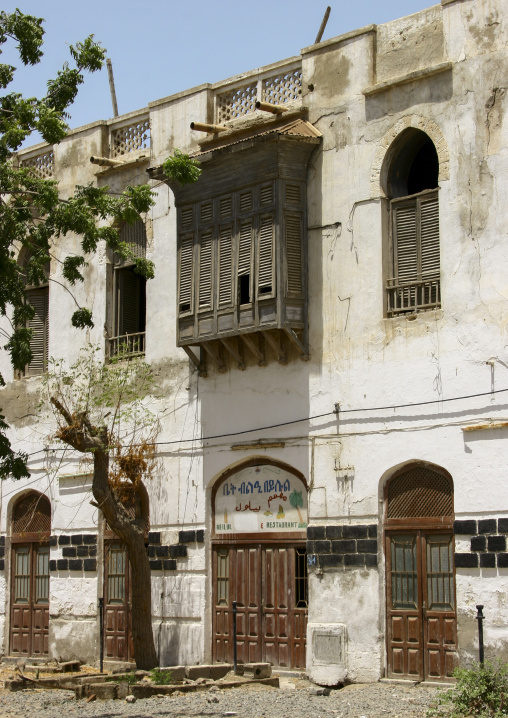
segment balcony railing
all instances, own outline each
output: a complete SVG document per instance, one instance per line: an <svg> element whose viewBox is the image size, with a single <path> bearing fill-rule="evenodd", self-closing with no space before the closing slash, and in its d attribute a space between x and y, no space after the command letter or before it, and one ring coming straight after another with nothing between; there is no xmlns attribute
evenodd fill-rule
<svg viewBox="0 0 508 718"><path fill-rule="evenodd" d="M440 285L440 278L435 276L428 279L411 282L400 282L396 279L390 279L387 283L387 316L394 316L399 314L419 311L436 308L440 307L441 302Z"/></svg>
<svg viewBox="0 0 508 718"><path fill-rule="evenodd" d="M109 338L109 360L116 359L126 359L144 355L146 343L145 332L138 332L140 333L128 334Z"/></svg>
<svg viewBox="0 0 508 718"><path fill-rule="evenodd" d="M151 141L150 132L150 125L149 118L144 112L143 115L132 117L127 120L123 120L121 124L113 124L110 129L110 158L118 158L142 150L146 150L149 154Z"/></svg>
<svg viewBox="0 0 508 718"><path fill-rule="evenodd" d="M27 158L21 157L21 166L30 170L34 175L40 179L52 179L54 172L54 154L52 149L46 147L43 151L36 155L33 155Z"/></svg>
<svg viewBox="0 0 508 718"><path fill-rule="evenodd" d="M294 60L290 62L280 63L277 67L272 66L265 70L258 70L233 80L218 84L214 86L215 103L215 118L217 123L222 124L254 112L257 100L273 104L282 105L299 101L301 97L302 74L301 69L301 60Z"/></svg>

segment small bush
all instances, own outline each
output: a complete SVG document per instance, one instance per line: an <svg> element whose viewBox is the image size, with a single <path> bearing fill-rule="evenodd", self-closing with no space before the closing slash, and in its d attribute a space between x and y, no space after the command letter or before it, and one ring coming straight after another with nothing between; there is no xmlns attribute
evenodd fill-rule
<svg viewBox="0 0 508 718"><path fill-rule="evenodd" d="M493 663L487 662L483 665L475 663L471 669L456 669L453 675L458 680L455 687L438 695L438 701L437 706L428 712L428 716L450 716L450 718L459 718L472 716L480 718L500 718L508 715L508 665L497 661Z"/></svg>
<svg viewBox="0 0 508 718"><path fill-rule="evenodd" d="M169 670L162 670L158 668L155 668L150 671L150 677L153 682L158 685L168 685L172 683L172 672Z"/></svg>

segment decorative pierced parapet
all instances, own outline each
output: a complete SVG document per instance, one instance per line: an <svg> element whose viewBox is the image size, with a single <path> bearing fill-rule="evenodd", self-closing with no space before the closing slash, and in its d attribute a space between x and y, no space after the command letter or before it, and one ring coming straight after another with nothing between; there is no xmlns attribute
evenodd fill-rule
<svg viewBox="0 0 508 718"><path fill-rule="evenodd" d="M150 148L150 126L148 118L144 118L118 128L112 129L111 134L111 157L118 157L139 150Z"/></svg>
<svg viewBox="0 0 508 718"><path fill-rule="evenodd" d="M294 63L289 67L279 67L277 73L263 73L251 78L251 82L232 86L226 91L221 92L222 88L218 88L215 100L216 112L216 122L220 124L236 119L255 111L255 105L257 100L280 105L299 100L301 93L302 76L300 64L296 68Z"/></svg>
<svg viewBox="0 0 508 718"><path fill-rule="evenodd" d="M296 69L291 71L281 73L263 80L262 95L262 101L281 105L289 101L295 100L299 99L301 93L302 75L301 69Z"/></svg>
<svg viewBox="0 0 508 718"><path fill-rule="evenodd" d="M227 93L219 95L217 99L217 104L218 122L223 123L247 114L254 111L257 98L257 83L254 83L236 88Z"/></svg>
<svg viewBox="0 0 508 718"><path fill-rule="evenodd" d="M52 150L46 151L36 156L21 160L21 166L30 169L35 175L41 179L48 179L53 177L54 171L54 154Z"/></svg>

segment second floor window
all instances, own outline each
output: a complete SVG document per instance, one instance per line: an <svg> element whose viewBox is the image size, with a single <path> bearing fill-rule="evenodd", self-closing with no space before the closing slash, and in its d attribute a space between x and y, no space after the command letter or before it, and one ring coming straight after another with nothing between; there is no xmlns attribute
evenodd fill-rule
<svg viewBox="0 0 508 718"><path fill-rule="evenodd" d="M32 361L25 366L24 376L36 376L47 372L48 362L49 340L49 285L47 281L37 285L31 284L29 268L30 254L27 250L20 254L19 263L26 277L25 284L26 300L34 309L34 317L28 322L28 326L32 331L32 336L30 340L30 347L32 354ZM50 266L48 262L44 269L45 276L49 277Z"/></svg>

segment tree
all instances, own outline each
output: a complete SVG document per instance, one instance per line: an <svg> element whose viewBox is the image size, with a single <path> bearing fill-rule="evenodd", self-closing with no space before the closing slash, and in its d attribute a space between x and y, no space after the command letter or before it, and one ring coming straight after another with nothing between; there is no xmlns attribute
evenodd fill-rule
<svg viewBox="0 0 508 718"><path fill-rule="evenodd" d="M158 665L151 623L151 584L149 560L145 545L149 522L149 496L144 482L149 479L155 466L155 439L158 432L158 419L144 404L143 400L152 389L152 375L150 367L140 360L121 361L104 364L97 348L89 347L68 371L61 362L53 362L51 370L44 379L44 398L53 408L58 427L54 437L79 452L93 458L93 473L92 492L95 500L92 504L101 510L109 526L126 545L132 570L132 624L135 660L138 668L148 670Z"/></svg>
<svg viewBox="0 0 508 718"><path fill-rule="evenodd" d="M295 488L291 494L290 494L289 498L291 506L296 509L298 514L300 527L305 527L306 525L304 521L300 510L303 506L303 500L302 491L297 491Z"/></svg>
<svg viewBox="0 0 508 718"><path fill-rule="evenodd" d="M42 98L24 98L20 93L7 92L0 99L0 313L9 320L10 331L0 330L7 340L3 347L9 352L13 368L21 372L32 359L30 344L32 332L27 325L36 313L26 296L25 285L37 286L48 281L45 269L50 259L61 262L63 276L70 287L84 280L83 272L101 240L121 257L134 263L136 272L149 280L155 275L152 262L135 256L127 243L120 242L118 226L123 223L133 223L154 204L153 194L148 184L126 187L121 196L111 196L107 187L77 186L71 198L59 197L57 181L41 178L17 162L16 151L32 133L38 132L47 143L56 144L66 137L68 110L84 80L84 72L95 72L103 66L106 50L95 42L93 35L69 48L74 67L66 63L56 77L47 81L47 94ZM41 60L44 31L43 19L24 14L17 10L13 13L0 12L0 49L9 39L16 41L20 59L24 65L35 65ZM15 478L29 477L26 454L14 454L6 433L5 417L0 413L0 479L10 475ZM200 172L195 162L176 150L164 165L165 171L181 184L197 180ZM67 256L62 260L53 255L52 246L70 233L80 236L81 252ZM79 305L70 320L75 327L93 327L92 311ZM14 79L15 67L0 63L0 87L6 89ZM24 249L27 259L22 265L17 261ZM0 375L0 386L5 384Z"/></svg>
<svg viewBox="0 0 508 718"><path fill-rule="evenodd" d="M107 187L77 186L72 197L60 197L57 181L40 178L27 167L19 166L15 152L34 131L51 145L61 142L67 131L68 108L74 100L85 73L98 71L104 63L105 51L91 36L69 48L73 67L67 63L48 84L44 98L24 98L20 93L6 92L0 100L0 314L7 319L11 330L2 329L13 368L22 371L32 358L30 343L32 333L27 325L36 313L25 292L25 285L37 286L52 280L45 269L51 258L61 263L63 276L69 288L84 280L83 272L101 241L122 258L134 262L136 272L149 279L155 275L152 262L135 256L128 244L120 241L117 227L124 223L134 223L155 203L149 185L127 186L122 194L111 196ZM128 386L136 386L140 380L125 379L123 390L110 393L96 391L95 378L86 392L82 383L83 396L70 395L64 391L74 384L64 385L64 371L50 398L60 422L57 437L79 452L92 455L94 465L93 494L109 525L126 543L133 574L133 629L136 658L139 668L153 668L157 662L151 627L150 570L144 542L149 512L148 494L142 480L149 473L152 449L150 434L138 437L140 426L136 419L137 403ZM32 66L41 60L44 30L43 20L17 11L13 13L0 12L0 49L9 40L16 41L21 63ZM27 455L13 452L7 433L8 425L0 412L0 479L9 476L16 479L28 477ZM167 175L181 184L196 181L200 173L197 163L175 149L174 156L167 159L163 166ZM61 259L53 255L52 247L68 235L80 237L80 251ZM70 320L76 328L93 327L92 311L79 305ZM0 63L0 86L5 90L14 79L15 67ZM131 439L126 443L119 429L130 415ZM91 376L105 378L112 368L95 366ZM105 423L105 407L112 409L113 423ZM123 369L125 378L136 364L128 364ZM21 253L26 257L23 263L18 261Z"/></svg>

